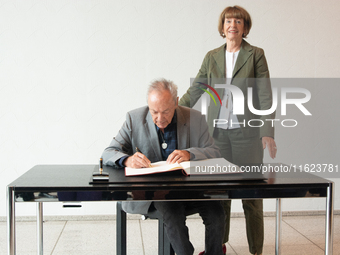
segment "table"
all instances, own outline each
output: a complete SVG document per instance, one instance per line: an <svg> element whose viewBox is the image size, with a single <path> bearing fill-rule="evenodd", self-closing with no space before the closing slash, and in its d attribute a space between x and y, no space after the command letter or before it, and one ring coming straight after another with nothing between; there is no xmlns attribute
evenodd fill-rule
<svg viewBox="0 0 340 255"><path fill-rule="evenodd" d="M263 176L267 178L264 182L256 173L255 178L244 178L244 176L252 176L248 174L222 175L218 178L207 176L193 176L137 177L133 178L124 176L124 171L110 167L104 167L104 171L110 172L110 184L89 184L93 171L98 170L98 165L37 165L31 169L7 186L7 217L8 255L16 255L15 230L15 206L18 197L27 194L35 195L27 202L37 202L37 226L38 254L43 255L43 203L64 201L66 192L94 192L99 196L92 196L91 201L116 201L175 200L212 200L235 199L276 199L276 231L275 254L280 255L281 229L281 221L282 217L281 206L281 198L326 197L326 230L325 255L333 255L333 216L334 184L329 180L303 172L285 173L279 172L268 173ZM41 200L37 197L39 192L53 193L58 194L58 198L54 198Z"/></svg>

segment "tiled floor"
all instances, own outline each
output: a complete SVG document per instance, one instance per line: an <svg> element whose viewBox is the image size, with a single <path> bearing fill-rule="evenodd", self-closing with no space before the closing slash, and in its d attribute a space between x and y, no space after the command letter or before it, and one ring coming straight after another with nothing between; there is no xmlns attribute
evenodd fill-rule
<svg viewBox="0 0 340 255"><path fill-rule="evenodd" d="M116 236L115 229L116 223L113 221L48 221L44 222L44 254L61 255L85 255L89 254L94 255L98 255L115 254L115 250L116 246L115 241ZM283 218L282 231L282 255L320 255L324 254L325 232L325 216L291 216ZM128 255L157 255L157 221L153 220L128 220ZM24 255L36 254L36 226L35 222L17 222L17 255ZM249 254L248 249L245 231L245 225L244 218L232 218L230 240L227 247L227 255L244 254ZM187 219L187 224L189 228L191 240L195 248L195 255L204 249L204 226L199 218L195 217ZM275 230L275 217L265 217L265 230L264 255L270 255L274 254ZM334 217L334 236L333 255L340 255L340 215ZM6 233L6 222L0 222L0 254L7 254Z"/></svg>

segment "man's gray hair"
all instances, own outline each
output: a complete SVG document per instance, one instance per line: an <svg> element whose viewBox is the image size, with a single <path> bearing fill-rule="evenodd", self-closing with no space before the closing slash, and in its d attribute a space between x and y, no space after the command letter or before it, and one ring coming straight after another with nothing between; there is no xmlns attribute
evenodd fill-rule
<svg viewBox="0 0 340 255"><path fill-rule="evenodd" d="M177 85L174 84L173 81L167 80L163 78L159 79L157 79L151 82L151 83L149 86L147 93L147 100L148 102L148 98L151 92L155 91L160 92L166 90L170 92L175 103L176 101L177 103L177 92L178 88Z"/></svg>

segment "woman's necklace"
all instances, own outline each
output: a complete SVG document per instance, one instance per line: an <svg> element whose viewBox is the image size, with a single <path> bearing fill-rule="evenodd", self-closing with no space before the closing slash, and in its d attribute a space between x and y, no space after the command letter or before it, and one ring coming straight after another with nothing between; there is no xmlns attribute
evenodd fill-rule
<svg viewBox="0 0 340 255"><path fill-rule="evenodd" d="M234 69L235 63L235 52L232 52L232 63L231 61L232 65L232 69L231 67L232 72L231 72L232 74ZM226 108L228 108L229 100L229 92L227 95ZM226 74L226 80L228 79L227 70L227 62L225 66L226 68L225 72ZM226 62L228 61L226 57Z"/></svg>
<svg viewBox="0 0 340 255"><path fill-rule="evenodd" d="M162 131L160 130L161 137L163 141L162 145L161 145L164 150L166 149L168 145L167 144L164 139L163 134L162 136Z"/></svg>

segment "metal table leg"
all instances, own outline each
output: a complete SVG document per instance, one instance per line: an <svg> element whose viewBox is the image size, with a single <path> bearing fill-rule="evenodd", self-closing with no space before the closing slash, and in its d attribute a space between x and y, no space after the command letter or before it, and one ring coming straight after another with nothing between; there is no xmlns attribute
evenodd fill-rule
<svg viewBox="0 0 340 255"><path fill-rule="evenodd" d="M326 226L325 245L325 255L333 255L333 209L334 203L333 205L334 199L334 194L333 183L330 183L329 187L327 189L326 208Z"/></svg>
<svg viewBox="0 0 340 255"><path fill-rule="evenodd" d="M13 188L14 187L7 187L7 233L8 255L15 255L16 253L16 246L15 219L15 194Z"/></svg>
<svg viewBox="0 0 340 255"><path fill-rule="evenodd" d="M39 255L43 255L43 206L42 202L37 202L37 254Z"/></svg>
<svg viewBox="0 0 340 255"><path fill-rule="evenodd" d="M117 207L116 218L116 251L117 255L126 255L126 212L122 209L122 205L121 202L117 202L116 209Z"/></svg>
<svg viewBox="0 0 340 255"><path fill-rule="evenodd" d="M281 242L282 224L282 215L281 200L282 199L278 198L276 200L276 223L275 248L275 253L276 255L280 255L281 253Z"/></svg>

